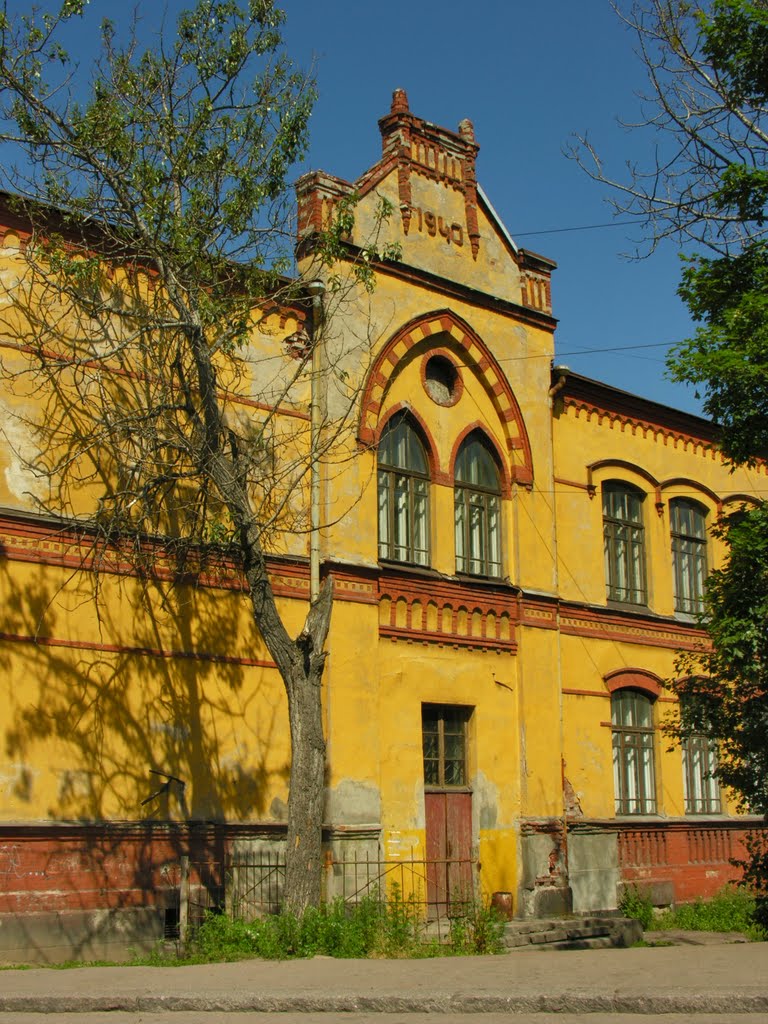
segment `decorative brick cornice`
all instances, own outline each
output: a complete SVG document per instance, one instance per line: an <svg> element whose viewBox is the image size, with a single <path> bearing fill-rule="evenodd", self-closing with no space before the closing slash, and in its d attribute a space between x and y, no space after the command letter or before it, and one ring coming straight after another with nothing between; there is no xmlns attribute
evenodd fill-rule
<svg viewBox="0 0 768 1024"><path fill-rule="evenodd" d="M703 647L706 635L703 630L671 619L660 619L653 616L634 613L623 613L614 609L604 609L592 606L588 607L562 602L560 608L559 627L563 634L596 639L601 639L659 647L675 650L696 650Z"/></svg>
<svg viewBox="0 0 768 1024"><path fill-rule="evenodd" d="M720 431L717 425L706 419L643 398L576 374L568 373L564 386L558 397L558 404L569 415L610 429L641 436L659 444L689 451L699 456L731 466L719 447ZM762 461L755 467L755 471L768 475L768 463Z"/></svg>
<svg viewBox="0 0 768 1024"><path fill-rule="evenodd" d="M623 689L636 689L644 691L655 697L659 697L663 687L663 680L655 674L640 668L621 667L606 674L603 679L610 693Z"/></svg>

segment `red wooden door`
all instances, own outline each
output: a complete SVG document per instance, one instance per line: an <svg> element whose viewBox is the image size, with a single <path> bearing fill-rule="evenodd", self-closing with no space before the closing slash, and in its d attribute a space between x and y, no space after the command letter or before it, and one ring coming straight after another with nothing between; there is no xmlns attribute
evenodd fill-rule
<svg viewBox="0 0 768 1024"><path fill-rule="evenodd" d="M428 913L431 918L449 913L451 902L471 900L473 894L471 857L472 835L471 793L450 791L425 792L425 803Z"/></svg>

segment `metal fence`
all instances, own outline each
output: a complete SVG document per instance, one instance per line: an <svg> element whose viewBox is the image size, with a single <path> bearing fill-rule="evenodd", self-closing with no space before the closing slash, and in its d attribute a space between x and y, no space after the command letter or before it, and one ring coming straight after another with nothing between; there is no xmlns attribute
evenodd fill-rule
<svg viewBox="0 0 768 1024"><path fill-rule="evenodd" d="M403 905L426 921L439 922L463 912L479 891L479 861L471 859L426 859L413 857L393 859L382 859L367 852L354 852L343 859L336 858L328 851L323 866L323 899L328 902L339 899L351 907L368 898ZM184 931L188 925L195 928L209 911L226 913L234 918L248 920L279 912L282 906L285 874L284 854L274 851L248 851L247 855L232 855L224 861L191 862L182 857L179 876L179 923Z"/></svg>

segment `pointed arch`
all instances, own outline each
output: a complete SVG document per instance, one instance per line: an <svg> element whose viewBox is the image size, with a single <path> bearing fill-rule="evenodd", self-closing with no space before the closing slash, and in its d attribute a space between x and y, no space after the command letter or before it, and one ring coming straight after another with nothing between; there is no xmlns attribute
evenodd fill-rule
<svg viewBox="0 0 768 1024"><path fill-rule="evenodd" d="M455 483L455 467L458 454L462 446L469 436L476 433L482 435L482 441L489 449L496 463L499 474L500 494L505 498L510 496L512 479L509 471L509 467L492 435L487 431L484 424L478 420L464 427L455 440L451 453L447 481L453 487Z"/></svg>
<svg viewBox="0 0 768 1024"><path fill-rule="evenodd" d="M358 438L361 444L372 445L377 435L379 417L392 379L401 363L415 345L425 342L428 348L430 336L440 337L440 346L445 346L447 336L463 354L463 358L482 383L499 418L509 455L514 457L510 472L511 480L530 486L533 481L531 445L519 405L503 370L486 344L467 322L448 308L421 315L410 321L393 334L373 362L367 374L362 396Z"/></svg>
<svg viewBox="0 0 768 1024"><path fill-rule="evenodd" d="M378 444L385 429L395 416L403 414L414 429L424 446L429 467L429 474L431 479L436 482L445 482L447 477L441 470L438 460L437 446L431 433L423 418L409 403L401 402L388 409L385 416L378 422L373 442L374 446Z"/></svg>

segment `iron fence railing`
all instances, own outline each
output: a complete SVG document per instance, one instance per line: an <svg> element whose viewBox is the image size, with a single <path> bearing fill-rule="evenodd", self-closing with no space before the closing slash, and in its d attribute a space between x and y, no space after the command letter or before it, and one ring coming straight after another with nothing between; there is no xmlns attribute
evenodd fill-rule
<svg viewBox="0 0 768 1024"><path fill-rule="evenodd" d="M338 899L349 905L358 904L366 898L407 905L409 911L429 922L445 921L459 913L463 913L479 891L479 862L474 859L431 859L412 857L385 859L365 851L349 854L342 859L334 856L328 851L323 866L323 899L328 902ZM201 922L207 912L224 912L234 918L248 920L279 912L282 907L285 872L284 856L281 851L250 851L246 853L235 853L224 860L199 862L182 859L179 874L179 921L193 928Z"/></svg>

